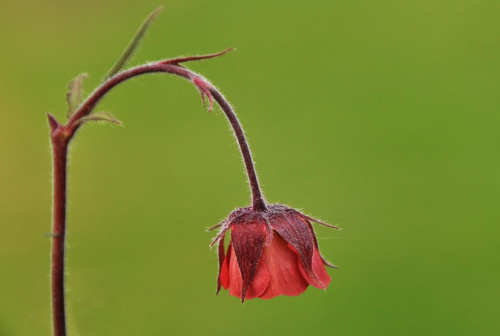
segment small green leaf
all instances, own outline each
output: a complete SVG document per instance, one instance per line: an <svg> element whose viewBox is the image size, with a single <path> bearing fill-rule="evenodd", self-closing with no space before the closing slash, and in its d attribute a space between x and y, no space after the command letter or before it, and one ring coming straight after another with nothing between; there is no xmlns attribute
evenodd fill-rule
<svg viewBox="0 0 500 336"><path fill-rule="evenodd" d="M66 95L67 105L68 103L68 109L67 114L68 120L72 116L82 102L82 85L83 79L87 77L87 74L80 74L68 84L68 91Z"/></svg>
<svg viewBox="0 0 500 336"><path fill-rule="evenodd" d="M148 16L134 36L119 59L109 71L103 80L106 80L111 77L118 73L126 64L130 59L136 50L145 34L150 25L163 8L159 7Z"/></svg>
<svg viewBox="0 0 500 336"><path fill-rule="evenodd" d="M85 116L81 118L75 123L80 124L87 122L98 122L96 123L103 122L110 122L119 125L123 124L118 120L110 113L102 111L102 112L93 113L89 115Z"/></svg>

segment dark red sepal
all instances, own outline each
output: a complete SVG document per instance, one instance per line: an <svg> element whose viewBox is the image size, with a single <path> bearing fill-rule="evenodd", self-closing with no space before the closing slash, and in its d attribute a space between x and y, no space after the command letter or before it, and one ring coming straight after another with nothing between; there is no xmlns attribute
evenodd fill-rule
<svg viewBox="0 0 500 336"><path fill-rule="evenodd" d="M273 229L280 234L283 239L295 248L299 256L300 261L304 269L312 279L321 285L321 282L316 275L314 271L312 261L313 261L314 245L314 239L307 223L292 210L283 210L272 216L274 217L271 221Z"/></svg>
<svg viewBox="0 0 500 336"><path fill-rule="evenodd" d="M311 223L307 220L306 221L306 222L312 234L314 241L315 247L323 262L325 266L332 268L338 269L339 268L337 265L333 264L326 259L325 258L320 251L319 248L315 232L313 227Z"/></svg>
<svg viewBox="0 0 500 336"><path fill-rule="evenodd" d="M239 220L233 222L231 229L231 243L232 243L242 279L241 300L244 302L246 295L255 273L268 233L267 225L261 221L246 217L244 217Z"/></svg>

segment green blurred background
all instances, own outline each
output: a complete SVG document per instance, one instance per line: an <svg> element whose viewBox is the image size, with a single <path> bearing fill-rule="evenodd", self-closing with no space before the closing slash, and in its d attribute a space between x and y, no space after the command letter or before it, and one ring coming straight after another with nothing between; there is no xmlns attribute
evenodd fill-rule
<svg viewBox="0 0 500 336"><path fill-rule="evenodd" d="M76 335L500 335L499 171L500 1L163 1L0 1L0 335L50 335L49 264L51 211L51 162L46 113L51 112L64 121L66 84L82 71L90 74L84 85L89 94L122 51L144 18L159 5L165 6L130 65L171 57L210 53L236 46L237 50L217 59L188 65L217 85L234 105L249 138L267 199L298 208L344 229L339 232L317 227L321 251L341 269L329 271L334 281L325 292L310 287L302 296L240 302L224 292L215 297L217 257L208 246L214 234L205 232L237 207L249 205L249 192L237 147L221 110L206 114L197 92L187 81L167 75L142 76L115 89L96 109L112 112L126 127L86 125L72 143L70 162L67 268L69 331Z"/></svg>

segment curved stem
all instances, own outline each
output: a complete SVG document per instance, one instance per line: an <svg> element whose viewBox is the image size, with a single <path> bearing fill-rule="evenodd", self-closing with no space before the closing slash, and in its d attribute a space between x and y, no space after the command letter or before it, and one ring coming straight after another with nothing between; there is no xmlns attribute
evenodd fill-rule
<svg viewBox="0 0 500 336"><path fill-rule="evenodd" d="M266 209L265 201L260 188L254 164L248 144L242 128L236 115L230 105L220 92L214 88L211 88L210 90L218 104L224 112L229 121L234 132L243 158L252 193L252 201L253 209L257 211L265 211Z"/></svg>
<svg viewBox="0 0 500 336"><path fill-rule="evenodd" d="M212 94L219 105L225 114L232 128L238 143L244 162L252 194L252 204L255 211L262 211L266 210L265 201L260 188L254 164L248 144L239 120L230 105L224 97L214 86L201 76L187 69L176 64L168 63L162 61L139 66L120 73L111 78L100 86L80 107L71 118L68 122L67 127L71 134L74 134L81 124L76 122L81 118L91 113L93 109L106 93L119 84L127 79L148 73L163 72L173 74L187 79L191 81L199 88L202 93L207 95Z"/></svg>
<svg viewBox="0 0 500 336"><path fill-rule="evenodd" d="M66 220L67 156L69 143L81 125L80 119L90 114L99 101L114 87L126 80L147 73L163 72L173 74L190 80L202 92L202 99L205 94L211 103L213 96L225 114L235 134L244 162L252 194L252 203L254 211L266 211L266 204L260 188L250 150L242 128L236 115L228 102L216 88L201 76L177 64L174 60L151 63L136 67L120 73L109 79L93 92L81 105L65 125L61 125L54 117L49 114L50 133L53 152L53 217L52 240L51 272L53 326L54 336L66 336L64 278L64 263Z"/></svg>

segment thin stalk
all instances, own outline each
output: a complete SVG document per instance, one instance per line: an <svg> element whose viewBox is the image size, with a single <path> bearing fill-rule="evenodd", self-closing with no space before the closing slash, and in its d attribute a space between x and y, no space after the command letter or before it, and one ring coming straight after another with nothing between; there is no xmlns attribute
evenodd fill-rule
<svg viewBox="0 0 500 336"><path fill-rule="evenodd" d="M255 211L266 211L266 204L259 185L255 168L247 141L240 123L236 115L230 105L221 93L203 77L177 64L190 58L156 62L135 67L120 73L110 78L94 91L79 107L65 125L61 125L53 116L49 114L50 133L53 151L53 216L52 239L51 270L53 329L55 336L66 336L65 301L64 270L64 262L66 222L67 155L70 142L82 123L80 119L89 115L101 99L114 87L126 80L144 74L162 72L179 76L187 79L197 86L202 95L206 95L211 103L213 97L224 112L232 128L238 143L243 159L252 194L252 204ZM214 57L213 55L200 57L199 59Z"/></svg>
<svg viewBox="0 0 500 336"><path fill-rule="evenodd" d="M51 135L53 154L53 225L52 229L51 276L52 301L53 331L54 335L59 336L66 336L65 302L64 269L65 242L66 226L66 204L67 176L67 153L69 140L61 129L54 124L55 119L51 119L51 126L52 130Z"/></svg>
<svg viewBox="0 0 500 336"><path fill-rule="evenodd" d="M71 134L74 134L81 124L77 120L91 113L93 109L103 96L114 87L127 79L148 73L163 72L176 75L187 79L191 81L205 94L212 94L215 99L225 114L232 128L238 143L244 162L252 194L252 203L254 210L261 211L266 210L264 198L260 188L252 156L247 141L240 123L236 115L230 105L221 93L209 82L199 75L185 68L180 66L176 63L172 64L167 61L163 61L143 65L133 68L118 74L111 78L100 86L80 107L74 114L68 122L68 129ZM199 87L201 82L205 87Z"/></svg>
<svg viewBox="0 0 500 336"><path fill-rule="evenodd" d="M219 105L225 114L231 125L237 139L240 150L244 161L247 174L252 193L252 201L253 209L257 211L265 211L266 209L265 201L260 188L254 164L249 146L240 123L231 106L220 92L216 89L212 87L211 92Z"/></svg>

